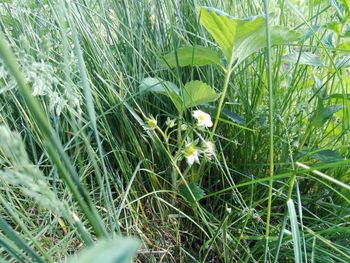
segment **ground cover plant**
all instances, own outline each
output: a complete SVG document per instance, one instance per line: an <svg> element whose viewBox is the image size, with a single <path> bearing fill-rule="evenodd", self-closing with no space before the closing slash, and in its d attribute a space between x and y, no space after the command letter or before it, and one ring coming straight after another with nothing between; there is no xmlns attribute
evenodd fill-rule
<svg viewBox="0 0 350 263"><path fill-rule="evenodd" d="M56 1L46 0L8 0L0 2L0 262L149 262L350 262L349 127L350 3L346 0L231 1L227 0L115 0Z"/></svg>

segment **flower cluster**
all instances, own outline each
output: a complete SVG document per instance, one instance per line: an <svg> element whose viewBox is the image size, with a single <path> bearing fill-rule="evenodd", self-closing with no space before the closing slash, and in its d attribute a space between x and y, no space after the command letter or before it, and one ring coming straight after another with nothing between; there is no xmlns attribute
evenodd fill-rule
<svg viewBox="0 0 350 263"><path fill-rule="evenodd" d="M209 141L203 140L203 147L199 148L195 146L195 143L191 142L187 143L184 150L184 156L186 159L187 163L191 166L195 163L200 163L199 160L199 152L203 153L205 157L209 160L215 155L215 146L213 142ZM213 123L211 119L210 115L200 110L196 110L192 112L192 116L197 120L197 125L201 127L205 127L208 128L213 126Z"/></svg>
<svg viewBox="0 0 350 263"><path fill-rule="evenodd" d="M200 163L199 159L199 155L202 154L206 158L204 159L211 160L215 155L215 146L213 142L211 141L204 140L201 146L200 147L196 146L196 142L187 142L183 151L183 155L186 159L188 165L191 166L195 163L199 164Z"/></svg>
<svg viewBox="0 0 350 263"><path fill-rule="evenodd" d="M200 146L197 146L199 139L195 140L189 140L187 136L185 144L184 148L177 152L180 154L174 157L179 158L185 158L188 165L191 166L195 163L200 164L199 156L203 156L205 159L210 160L215 156L215 146L213 142L209 140L207 140L200 136L202 142ZM176 127L177 120L173 119L167 118L166 123L166 129L163 131L158 125L157 121L154 117L146 118L147 129L154 130L159 133L163 137L166 144L167 149L171 151L170 143L169 145L170 136L173 132L167 132L172 128ZM200 110L194 110L191 115L197 120L196 126L202 130L204 128L209 128L213 126L213 123L210 115ZM187 129L191 129L195 130L195 128L192 128L185 123L178 123L181 125L179 127L180 131L185 131L187 134L192 131Z"/></svg>

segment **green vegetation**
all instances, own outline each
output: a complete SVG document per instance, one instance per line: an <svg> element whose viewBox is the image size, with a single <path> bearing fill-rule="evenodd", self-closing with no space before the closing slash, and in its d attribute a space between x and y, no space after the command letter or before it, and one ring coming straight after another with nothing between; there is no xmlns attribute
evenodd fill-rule
<svg viewBox="0 0 350 263"><path fill-rule="evenodd" d="M84 0L78 1L54 0L5 0L0 5L0 262L130 262L132 256L138 262L350 262L350 171L349 167L350 91L350 2L346 0L235 1L231 0Z"/></svg>

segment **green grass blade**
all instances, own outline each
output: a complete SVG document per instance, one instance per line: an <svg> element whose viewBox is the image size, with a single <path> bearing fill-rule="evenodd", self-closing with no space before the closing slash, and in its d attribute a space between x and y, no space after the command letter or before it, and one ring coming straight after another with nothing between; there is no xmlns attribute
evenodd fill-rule
<svg viewBox="0 0 350 263"><path fill-rule="evenodd" d="M32 258L34 262L45 263L45 262L34 250L29 247L26 243L12 228L1 216L0 218L0 228L7 237L12 240L15 244Z"/></svg>
<svg viewBox="0 0 350 263"><path fill-rule="evenodd" d="M106 231L86 191L81 183L77 174L73 166L69 160L56 134L52 129L41 108L39 103L32 95L29 87L19 69L19 67L9 47L8 46L2 33L0 33L0 57L2 58L8 69L15 78L22 96L36 123L38 128L42 134L47 143L47 150L53 162L57 167L58 171L81 207L98 236L107 236Z"/></svg>
<svg viewBox="0 0 350 263"><path fill-rule="evenodd" d="M293 245L294 253L294 261L297 263L302 263L302 253L300 239L299 228L298 223L297 216L293 200L291 199L290 198L287 202L289 217L290 222L292 230Z"/></svg>

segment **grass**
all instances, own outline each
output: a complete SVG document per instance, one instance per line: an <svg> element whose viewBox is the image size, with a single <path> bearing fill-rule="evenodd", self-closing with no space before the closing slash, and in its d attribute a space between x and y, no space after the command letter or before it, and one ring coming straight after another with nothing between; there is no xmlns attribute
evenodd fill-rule
<svg viewBox="0 0 350 263"><path fill-rule="evenodd" d="M339 1L231 1L194 0L174 1L167 0L74 1L31 0L27 1L6 1L0 4L0 125L0 254L1 262L61 262L100 239L112 239L119 235L135 237L142 243L134 262L350 262L349 151L349 39L347 27L347 6ZM199 44L211 47L215 42L199 23L196 8L197 4L215 7L241 18L266 13L271 23L301 31L304 40L281 46L271 46L254 53L228 74L214 66L165 68L161 66L161 56L181 46ZM188 80L202 80L221 92L224 86L226 96L211 105L220 112L223 107L245 119L242 123L219 119L213 114L214 128L191 133L196 124L189 109L179 115L167 96L140 93L138 87L143 78L158 77L183 87ZM215 142L216 156L210 160L189 168L185 161L174 158L173 149L180 154L187 138L193 139L208 136ZM205 194L201 200L189 203L178 186L194 177ZM147 128L146 119L155 116L159 128L165 131L167 118L177 119L176 127L167 130L171 136L166 146L161 133ZM306 65L303 61L304 52L312 52L325 66ZM284 56L293 53L294 63L286 63ZM181 131L181 124L185 124L190 128Z"/></svg>

